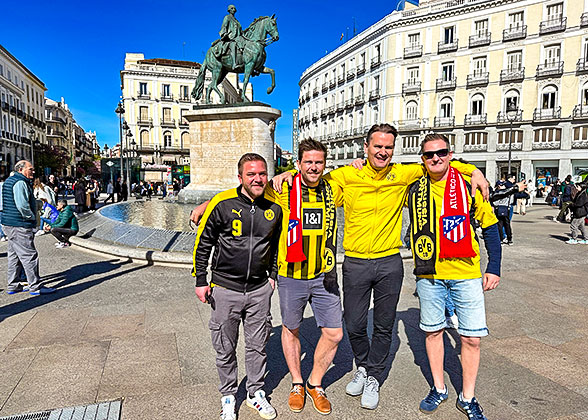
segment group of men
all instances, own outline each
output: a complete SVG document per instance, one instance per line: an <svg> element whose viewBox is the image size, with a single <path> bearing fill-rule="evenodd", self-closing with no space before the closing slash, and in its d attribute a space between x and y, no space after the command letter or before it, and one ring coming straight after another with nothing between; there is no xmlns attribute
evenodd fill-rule
<svg viewBox="0 0 588 420"><path fill-rule="evenodd" d="M323 176L327 151L324 145L310 139L299 144L298 170L273 178L273 190L267 182L267 164L260 155L244 154L239 163L239 187L219 194L192 212L194 222L202 217L194 249L194 270L197 298L211 305L210 328L221 385L222 403L221 420L236 419L235 396L237 389L236 349L239 324L244 321L247 405L257 410L262 418L271 419L277 415L262 389L267 355L265 349L271 328L270 300L277 279L282 325L282 348L293 381L287 404L292 411L301 412L308 398L319 413L328 415L333 408L322 386L322 380L333 360L343 335L342 322L346 325L357 369L346 387L347 394L361 397L361 407L368 409L378 408L379 389L384 380L403 277L403 266L400 254L403 206L409 206L411 218L411 239L421 307L420 327L426 332L426 346L434 384L420 406L421 412L430 413L449 397L443 378L443 331L445 327L445 299L450 294L455 304L462 344L463 388L456 402L457 408L471 419L485 419L474 393L480 354L480 337L487 335L483 291L495 288L499 283L501 251L496 219L486 198L488 186L481 172L471 165L453 161L449 142L445 136L434 134L426 136L421 147L423 165L390 165L397 131L386 123L369 129L364 146L367 159L362 169L347 167L336 169ZM311 305L321 335L315 349L312 371L305 382L300 369L301 348L299 330L307 302ZM336 270L336 206L345 210L342 306ZM490 262L484 275L480 271L480 252L470 220L474 217L480 221ZM368 312L373 298L373 334L368 337ZM214 247L210 282L207 274L208 260Z"/></svg>

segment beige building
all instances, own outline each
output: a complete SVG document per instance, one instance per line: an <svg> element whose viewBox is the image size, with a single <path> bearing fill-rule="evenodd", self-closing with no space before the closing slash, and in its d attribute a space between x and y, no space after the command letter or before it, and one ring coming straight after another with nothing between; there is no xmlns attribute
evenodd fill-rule
<svg viewBox="0 0 588 420"><path fill-rule="evenodd" d="M395 162L418 161L418 145L423 135L431 130L443 132L450 136L457 155L478 165L492 182L507 172L509 143L512 139L512 169L536 180L548 175L562 177L588 170L588 0L422 0L419 7L407 5L407 10L391 13L308 68L300 79L300 138L314 137L329 144L329 167L337 167L363 155L363 136L374 122L387 122L397 126L401 135L395 146ZM513 120L512 138L508 116ZM507 105L516 110L507 114Z"/></svg>
<svg viewBox="0 0 588 420"><path fill-rule="evenodd" d="M44 96L46 88L43 82L0 44L0 175L6 177L13 169L14 164L21 159L32 159L31 141L46 143L44 115Z"/></svg>
<svg viewBox="0 0 588 420"><path fill-rule="evenodd" d="M124 118L132 135L125 140L125 148L133 149L132 143L135 142L134 153L141 159L142 169L142 178L149 181L162 181L167 173L167 167L174 165L190 165L190 138L188 122L183 118L183 114L188 111L197 103L191 95L201 65L195 62L164 59L145 59L142 53L126 53L124 69L121 73L121 84L125 111ZM230 104L238 101L236 77L232 72L219 87ZM205 82L205 88L211 80L208 72ZM220 98L213 92L214 100L217 104ZM246 96L252 97L249 89Z"/></svg>

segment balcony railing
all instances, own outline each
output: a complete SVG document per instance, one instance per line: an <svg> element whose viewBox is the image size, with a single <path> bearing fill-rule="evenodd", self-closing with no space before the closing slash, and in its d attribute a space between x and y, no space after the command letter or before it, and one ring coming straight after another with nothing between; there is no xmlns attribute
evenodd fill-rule
<svg viewBox="0 0 588 420"><path fill-rule="evenodd" d="M340 84L344 82L345 80L345 75L342 74L337 77L337 82Z"/></svg>
<svg viewBox="0 0 588 420"><path fill-rule="evenodd" d="M449 80L445 80L441 78L438 78L436 82L436 89L437 91L448 90L452 90L456 88L456 78L451 79Z"/></svg>
<svg viewBox="0 0 588 420"><path fill-rule="evenodd" d="M371 91L369 97L370 101L379 99L380 97L380 91L379 89L375 89Z"/></svg>
<svg viewBox="0 0 588 420"><path fill-rule="evenodd" d="M179 102L191 102L190 96L188 95L180 95L178 98Z"/></svg>
<svg viewBox="0 0 588 420"><path fill-rule="evenodd" d="M355 77L355 70L351 69L353 70L348 70L347 73L347 80L351 80L352 79Z"/></svg>
<svg viewBox="0 0 588 420"><path fill-rule="evenodd" d="M175 119L168 119L162 118L160 121L160 125L163 127L174 127L176 126Z"/></svg>
<svg viewBox="0 0 588 420"><path fill-rule="evenodd" d="M328 91L328 82L327 84L326 82L322 84L322 91L323 93L327 91Z"/></svg>
<svg viewBox="0 0 588 420"><path fill-rule="evenodd" d="M497 151L508 151L509 149L509 143L507 142L505 143L497 143L496 147ZM522 142L515 142L514 138L516 137L513 134L513 140L511 146L510 145L511 150L522 150Z"/></svg>
<svg viewBox="0 0 588 420"><path fill-rule="evenodd" d="M588 149L588 140L573 140L572 143L572 149Z"/></svg>
<svg viewBox="0 0 588 420"><path fill-rule="evenodd" d="M327 114L327 110L328 109L324 108L320 110L320 115L321 117L325 117Z"/></svg>
<svg viewBox="0 0 588 420"><path fill-rule="evenodd" d="M458 39L454 39L456 40L450 42L440 41L438 43L438 53L445 53L457 51L458 47Z"/></svg>
<svg viewBox="0 0 588 420"><path fill-rule="evenodd" d="M402 84L402 91L403 95L408 94L418 94L421 90L421 81L410 81Z"/></svg>
<svg viewBox="0 0 588 420"><path fill-rule="evenodd" d="M313 93L313 97L318 95L319 94L319 90L318 87L314 87L316 88L313 88L312 95Z"/></svg>
<svg viewBox="0 0 588 420"><path fill-rule="evenodd" d="M312 120L317 120L319 117L319 112L313 112L312 115Z"/></svg>
<svg viewBox="0 0 588 420"><path fill-rule="evenodd" d="M482 73L477 73L469 74L467 77L467 87L469 88L475 86L480 86L487 85L489 82L489 72L484 72Z"/></svg>
<svg viewBox="0 0 588 420"><path fill-rule="evenodd" d="M490 45L491 41L491 33L489 32L485 32L481 33L475 34L469 37L469 47L471 48L485 46Z"/></svg>
<svg viewBox="0 0 588 420"><path fill-rule="evenodd" d="M588 27L588 12L586 12L581 15L580 27Z"/></svg>
<svg viewBox="0 0 588 420"><path fill-rule="evenodd" d="M357 75L361 75L361 74L365 73L366 68L365 67L365 63L361 63L357 65L356 71Z"/></svg>
<svg viewBox="0 0 588 420"><path fill-rule="evenodd" d="M160 97L161 100L164 101L173 101L173 95L169 94L166 94L162 93Z"/></svg>
<svg viewBox="0 0 588 420"><path fill-rule="evenodd" d="M575 106L573 110L572 117L574 119L579 119L588 118L588 105L584 105L580 104Z"/></svg>
<svg viewBox="0 0 588 420"><path fill-rule="evenodd" d="M523 67L521 68L509 68L501 70L500 77L500 83L509 83L522 82L525 77L525 68Z"/></svg>
<svg viewBox="0 0 588 420"><path fill-rule="evenodd" d="M538 78L551 77L561 77L563 73L564 65L564 61L560 61L554 62L549 63L541 64L537 66L536 77Z"/></svg>
<svg viewBox="0 0 588 420"><path fill-rule="evenodd" d="M333 88L336 86L336 82L335 79L331 79L329 82L329 88Z"/></svg>
<svg viewBox="0 0 588 420"><path fill-rule="evenodd" d="M345 108L348 109L353 108L354 104L354 100L353 99L349 99L345 101Z"/></svg>
<svg viewBox="0 0 588 420"><path fill-rule="evenodd" d="M455 125L455 117L435 117L434 120L434 126L437 127L450 127Z"/></svg>
<svg viewBox="0 0 588 420"><path fill-rule="evenodd" d="M540 22L539 34L542 35L556 32L565 31L567 22L567 17L562 17L558 18Z"/></svg>
<svg viewBox="0 0 588 420"><path fill-rule="evenodd" d="M488 144L464 144L464 151L467 152L471 152L486 151L488 146L486 145Z"/></svg>
<svg viewBox="0 0 588 420"><path fill-rule="evenodd" d="M497 122L500 123L510 123L509 119L508 121L507 113L505 112L500 111L497 116ZM513 122L518 122L522 121L523 111L519 110L513 120Z"/></svg>
<svg viewBox="0 0 588 420"><path fill-rule="evenodd" d="M380 55L371 59L371 68L373 68L378 67L381 63Z"/></svg>
<svg viewBox="0 0 588 420"><path fill-rule="evenodd" d="M327 111L329 115L332 114L334 114L336 110L336 107L334 106L329 106Z"/></svg>
<svg viewBox="0 0 588 420"><path fill-rule="evenodd" d="M405 154L418 154L420 150L420 147L418 146L407 147L403 146L402 149L402 153Z"/></svg>
<svg viewBox="0 0 588 420"><path fill-rule="evenodd" d="M143 92L139 91L137 94L137 98L140 99L150 99L151 96L149 92Z"/></svg>
<svg viewBox="0 0 588 420"><path fill-rule="evenodd" d="M421 45L412 45L404 48L404 54L403 56L406 60L406 58L410 58L421 57L423 54L423 46Z"/></svg>
<svg viewBox="0 0 588 420"><path fill-rule="evenodd" d="M588 60L584 58L578 59L576 72L578 74L582 74L588 72Z"/></svg>
<svg viewBox="0 0 588 420"><path fill-rule="evenodd" d="M342 101L338 103L337 102L336 109L338 111L342 111L344 108L344 102Z"/></svg>
<svg viewBox="0 0 588 420"><path fill-rule="evenodd" d="M419 119L411 119L407 120L401 120L399 123L400 128L405 130L414 129L419 129L421 126L421 120ZM403 150L404 152L404 147Z"/></svg>
<svg viewBox="0 0 588 420"><path fill-rule="evenodd" d="M536 108L533 114L533 121L548 120L558 119L561 118L561 106L549 109L540 109Z"/></svg>
<svg viewBox="0 0 588 420"><path fill-rule="evenodd" d="M532 149L537 150L545 150L560 149L561 146L560 141L547 141L545 142L533 142L532 145Z"/></svg>
<svg viewBox="0 0 588 420"><path fill-rule="evenodd" d="M527 34L527 25L519 25L517 26L513 26L509 28L503 30L503 41L511 41L526 38Z"/></svg>
<svg viewBox="0 0 588 420"><path fill-rule="evenodd" d="M464 125L485 125L487 122L487 114L474 115L472 114L466 114L465 117L464 121Z"/></svg>
<svg viewBox="0 0 588 420"><path fill-rule="evenodd" d="M355 105L361 105L365 103L365 96L362 94L358 95L357 95L355 99Z"/></svg>
<svg viewBox="0 0 588 420"><path fill-rule="evenodd" d="M151 126L153 125L153 121L152 118L143 118L139 117L139 118L137 121L138 125L147 125Z"/></svg>

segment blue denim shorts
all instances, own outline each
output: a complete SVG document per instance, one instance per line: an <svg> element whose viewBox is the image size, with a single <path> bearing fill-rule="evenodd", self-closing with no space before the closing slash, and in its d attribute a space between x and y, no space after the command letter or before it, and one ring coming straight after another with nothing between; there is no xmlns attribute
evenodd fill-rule
<svg viewBox="0 0 588 420"><path fill-rule="evenodd" d="M458 321L458 333L463 336L474 337L482 337L488 335L488 329L486 323L484 296L481 278L461 280L446 280L417 278L417 290L420 301L420 327L423 331L432 332L446 328L446 318L445 314L446 298L449 294L454 303Z"/></svg>
<svg viewBox="0 0 588 420"><path fill-rule="evenodd" d="M278 276L277 288L279 295L281 315L283 325L292 330L299 328L302 322L305 308L308 302L310 304L318 327L335 328L342 328L342 311L340 293L337 283L329 284L324 280L324 274L322 274L313 279L304 280Z"/></svg>

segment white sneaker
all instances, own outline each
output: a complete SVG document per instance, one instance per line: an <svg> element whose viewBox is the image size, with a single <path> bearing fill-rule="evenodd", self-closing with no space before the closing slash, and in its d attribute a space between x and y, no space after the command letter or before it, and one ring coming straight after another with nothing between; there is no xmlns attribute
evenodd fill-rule
<svg viewBox="0 0 588 420"><path fill-rule="evenodd" d="M46 232L43 230L42 229L38 230L35 234L35 236L41 236L45 234Z"/></svg>
<svg viewBox="0 0 588 420"><path fill-rule="evenodd" d="M2 237L1 239L0 237L0 241L4 242L7 241L7 237Z"/></svg>
<svg viewBox="0 0 588 420"><path fill-rule="evenodd" d="M372 376L368 376L362 395L361 400L361 407L372 410L376 409L379 403L379 384L377 380Z"/></svg>
<svg viewBox="0 0 588 420"><path fill-rule="evenodd" d="M450 317L446 317L446 328L449 329L457 329L459 325L458 319L456 314L454 314Z"/></svg>
<svg viewBox="0 0 588 420"><path fill-rule="evenodd" d="M274 408L267 400L265 396L265 392L263 390L259 390L254 393L253 398L250 398L248 393L246 402L247 406L257 410L259 415L263 418L269 420L276 418L276 412Z"/></svg>
<svg viewBox="0 0 588 420"><path fill-rule="evenodd" d="M346 394L353 396L357 396L362 394L367 377L367 373L365 367L359 367L356 371L351 381L347 384L346 389Z"/></svg>
<svg viewBox="0 0 588 420"><path fill-rule="evenodd" d="M60 243L54 246L57 248L65 248L69 246L69 244L64 242L60 242Z"/></svg>
<svg viewBox="0 0 588 420"><path fill-rule="evenodd" d="M575 239L572 238L567 241L565 242L568 244L578 244L578 241Z"/></svg>
<svg viewBox="0 0 588 420"><path fill-rule="evenodd" d="M220 416L220 420L236 420L235 403L235 398L232 394L228 396L223 396L221 399L222 408Z"/></svg>

